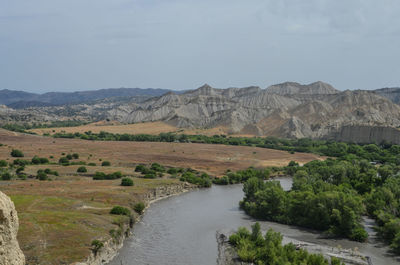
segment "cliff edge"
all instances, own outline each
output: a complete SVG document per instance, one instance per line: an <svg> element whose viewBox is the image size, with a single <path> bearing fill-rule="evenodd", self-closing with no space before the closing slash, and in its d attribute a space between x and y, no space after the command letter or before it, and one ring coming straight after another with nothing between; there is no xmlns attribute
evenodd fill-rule
<svg viewBox="0 0 400 265"><path fill-rule="evenodd" d="M17 239L17 234L19 226L18 218L17 213L15 207L13 203L8 196L1 192L0 193L0 264L5 265L25 265L25 257L20 248Z"/></svg>

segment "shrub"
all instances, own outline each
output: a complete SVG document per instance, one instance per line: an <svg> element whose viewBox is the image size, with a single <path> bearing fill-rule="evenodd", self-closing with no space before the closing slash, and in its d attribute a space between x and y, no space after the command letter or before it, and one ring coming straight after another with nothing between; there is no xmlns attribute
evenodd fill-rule
<svg viewBox="0 0 400 265"><path fill-rule="evenodd" d="M31 160L31 163L34 164L40 164L40 158L38 156L34 156Z"/></svg>
<svg viewBox="0 0 400 265"><path fill-rule="evenodd" d="M149 173L150 174L145 174L143 177L143 178L148 179L155 179L157 176L155 174Z"/></svg>
<svg viewBox="0 0 400 265"><path fill-rule="evenodd" d="M158 163L154 163L151 165L151 169L159 172L165 172L165 168L159 164Z"/></svg>
<svg viewBox="0 0 400 265"><path fill-rule="evenodd" d="M0 160L0 167L6 167L8 164L5 160Z"/></svg>
<svg viewBox="0 0 400 265"><path fill-rule="evenodd" d="M49 160L46 158L41 158L35 155L32 159L31 162L33 164L44 164L49 163Z"/></svg>
<svg viewBox="0 0 400 265"><path fill-rule="evenodd" d="M361 227L354 228L349 238L356 241L360 242L364 242L366 241L368 237L368 233Z"/></svg>
<svg viewBox="0 0 400 265"><path fill-rule="evenodd" d="M133 208L138 214L142 214L145 208L145 204L142 202L138 202L140 203L136 203Z"/></svg>
<svg viewBox="0 0 400 265"><path fill-rule="evenodd" d="M108 161L103 161L101 165L102 166L109 166L112 164Z"/></svg>
<svg viewBox="0 0 400 265"><path fill-rule="evenodd" d="M16 169L16 173L18 174L22 172L23 170L24 172L25 167L24 166L20 166Z"/></svg>
<svg viewBox="0 0 400 265"><path fill-rule="evenodd" d="M106 174L102 172L96 172L94 176L93 175L93 180L104 180L106 178Z"/></svg>
<svg viewBox="0 0 400 265"><path fill-rule="evenodd" d="M47 180L48 178L47 174L43 171L40 172L39 171L36 177L38 179L42 181Z"/></svg>
<svg viewBox="0 0 400 265"><path fill-rule="evenodd" d="M69 163L69 159L66 157L61 157L59 160L59 164L66 165L70 164Z"/></svg>
<svg viewBox="0 0 400 265"><path fill-rule="evenodd" d="M131 214L130 210L124 207L120 206L115 206L111 209L110 214L119 215L124 215L129 216Z"/></svg>
<svg viewBox="0 0 400 265"><path fill-rule="evenodd" d="M167 173L171 175L174 175L178 173L178 169L176 168L172 168L168 169Z"/></svg>
<svg viewBox="0 0 400 265"><path fill-rule="evenodd" d="M96 166L96 163L90 162L92 163L88 163L88 166Z"/></svg>
<svg viewBox="0 0 400 265"><path fill-rule="evenodd" d="M106 179L118 179L123 177L122 173L119 171L106 175Z"/></svg>
<svg viewBox="0 0 400 265"><path fill-rule="evenodd" d="M98 251L100 251L100 250L104 245L101 241L97 240L93 240L91 243L92 250L95 255L97 255Z"/></svg>
<svg viewBox="0 0 400 265"><path fill-rule="evenodd" d="M122 173L118 171L110 174L106 174L102 172L96 172L94 176L93 175L93 180L102 180L107 179L109 180L114 179L118 179L123 177Z"/></svg>
<svg viewBox="0 0 400 265"><path fill-rule="evenodd" d="M77 171L79 173L86 173L87 171L86 167L84 166L82 166L78 168Z"/></svg>
<svg viewBox="0 0 400 265"><path fill-rule="evenodd" d="M17 149L12 149L11 154L12 157L24 157L24 155L22 151Z"/></svg>
<svg viewBox="0 0 400 265"><path fill-rule="evenodd" d="M13 161L13 164L16 165L22 166L29 165L30 163L30 161L21 159L17 159Z"/></svg>
<svg viewBox="0 0 400 265"><path fill-rule="evenodd" d="M40 162L41 164L45 164L49 163L49 160L46 158L40 158Z"/></svg>
<svg viewBox="0 0 400 265"><path fill-rule="evenodd" d="M130 178L125 177L125 179L124 177L121 181L121 186L133 186L134 184L133 180Z"/></svg>
<svg viewBox="0 0 400 265"><path fill-rule="evenodd" d="M135 169L135 172L142 172L147 168L145 166L140 164L141 165L137 165Z"/></svg>
<svg viewBox="0 0 400 265"><path fill-rule="evenodd" d="M71 154L67 154L66 157L68 160L72 160L72 158L73 158Z"/></svg>
<svg viewBox="0 0 400 265"><path fill-rule="evenodd" d="M22 173L20 174L18 174L18 178L22 180L26 180L27 179L27 175Z"/></svg>
<svg viewBox="0 0 400 265"><path fill-rule="evenodd" d="M11 180L11 174L8 172L6 172L2 174L2 180Z"/></svg>
<svg viewBox="0 0 400 265"><path fill-rule="evenodd" d="M79 154L77 153L73 153L72 156L74 159L78 159L79 158Z"/></svg>

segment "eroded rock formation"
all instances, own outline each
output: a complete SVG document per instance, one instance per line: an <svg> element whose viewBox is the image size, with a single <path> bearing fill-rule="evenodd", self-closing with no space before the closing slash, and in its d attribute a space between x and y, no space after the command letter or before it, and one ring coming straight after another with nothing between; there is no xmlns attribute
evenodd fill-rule
<svg viewBox="0 0 400 265"><path fill-rule="evenodd" d="M17 239L17 235L19 226L17 213L13 203L8 196L1 192L0 193L0 264L5 265L21 265L25 264L25 257L20 248Z"/></svg>

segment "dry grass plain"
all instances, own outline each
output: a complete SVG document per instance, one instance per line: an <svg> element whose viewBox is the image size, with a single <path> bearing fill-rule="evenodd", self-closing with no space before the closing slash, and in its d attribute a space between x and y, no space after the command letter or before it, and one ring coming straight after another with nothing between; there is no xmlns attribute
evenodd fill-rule
<svg viewBox="0 0 400 265"><path fill-rule="evenodd" d="M134 168L138 163L150 164L155 161L166 166L191 168L214 175L222 175L227 169L238 170L252 166L256 167L267 166L282 166L293 160L303 163L316 159L323 159L316 155L303 153L289 154L288 152L252 147L181 143L119 142L88 141L76 139L61 139L16 133L0 129L0 158L12 163L14 159L9 155L13 148L22 150L26 156L22 159L30 159L35 155L48 158L54 164L31 166L26 166L25 173L34 175L38 169L50 168L59 172L60 176L52 177L52 181L40 181L35 179L4 181L0 181L0 190L10 196L16 205L20 221L20 230L18 236L21 246L28 259L29 264L68 264L75 261L84 260L90 253L90 242L94 239L110 238L109 231L117 228L118 217L109 214L110 207L117 205L129 206L136 202L141 201L144 195L159 186L171 185L179 183L177 179L165 178L149 180L135 177ZM95 181L87 176L97 171L109 173L119 171L134 178L135 187L122 187L119 180L109 180ZM83 161L87 163L96 163L96 166L87 166L88 172L79 176L76 171L79 166L63 166L55 164L64 153L78 153L80 157L75 161ZM100 167L101 162L106 160L111 162L111 167Z"/></svg>
<svg viewBox="0 0 400 265"><path fill-rule="evenodd" d="M106 122L102 121L85 125L73 127L43 128L39 129L35 129L29 130L39 135L48 134L52 134L60 132L73 133L77 132L82 133L89 131L91 131L94 133L98 133L104 131L111 133L128 134L146 134L157 135L161 133L184 133L189 135L193 135L198 134L210 136L217 135L224 135L247 136L253 136L255 135L230 134L228 129L222 126L208 129L189 129L179 128L166 123L161 121L141 123L131 124L121 124L117 122Z"/></svg>
<svg viewBox="0 0 400 265"><path fill-rule="evenodd" d="M188 168L188 167L214 175L222 175L227 169L238 170L250 167L281 166L287 165L292 160L302 163L317 159L323 159L317 155L306 153L297 153L293 154L283 151L263 148L239 146L218 145L210 144L180 143L151 142L95 141L91 141L76 139L66 139L45 137L15 133L3 130L0 130L0 143L7 145L0 148L0 159L11 159L9 154L12 148L21 149L29 159L35 155L42 157L48 157L53 156L52 162L57 162L62 153L80 153L80 159L88 163L91 162L98 164L105 160L110 161L113 166L130 167L135 164L142 163L146 164L156 162L167 166Z"/></svg>

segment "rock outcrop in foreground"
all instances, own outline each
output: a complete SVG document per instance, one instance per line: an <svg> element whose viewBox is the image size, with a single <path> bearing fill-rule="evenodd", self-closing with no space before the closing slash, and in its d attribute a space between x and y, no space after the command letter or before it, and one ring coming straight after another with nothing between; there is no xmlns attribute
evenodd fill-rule
<svg viewBox="0 0 400 265"><path fill-rule="evenodd" d="M25 264L25 257L20 248L17 239L17 234L19 226L17 213L13 203L8 196L1 192L0 193L0 264L5 265L21 265Z"/></svg>

